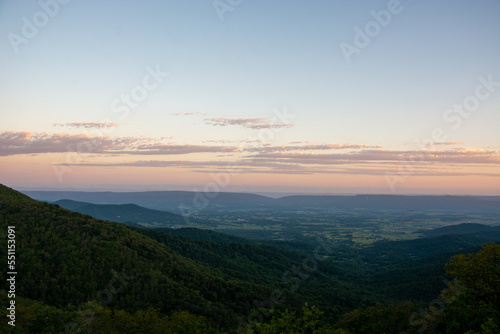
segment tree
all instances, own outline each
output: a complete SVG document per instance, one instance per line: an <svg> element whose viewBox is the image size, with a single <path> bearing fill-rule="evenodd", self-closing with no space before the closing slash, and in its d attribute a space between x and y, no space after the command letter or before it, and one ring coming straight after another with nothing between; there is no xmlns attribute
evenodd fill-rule
<svg viewBox="0 0 500 334"><path fill-rule="evenodd" d="M270 310L262 311L273 315L266 323L256 323L245 329L243 333L268 334L350 334L350 332L346 330L323 327L319 325L320 317L323 313L314 306L309 306L306 302L299 314L286 309L283 311Z"/></svg>
<svg viewBox="0 0 500 334"><path fill-rule="evenodd" d="M436 327L439 332L448 333L453 333L457 332L473 334L482 333L480 334L496 333L500 322L499 298L500 288L500 244L492 243L484 246L477 254L458 255L453 257L446 266L446 271L448 275L455 277L457 281L465 287L464 291L460 294L459 298L449 305L444 312Z"/></svg>
<svg viewBox="0 0 500 334"><path fill-rule="evenodd" d="M479 253L475 254L460 255L454 256L446 266L446 271L448 275L455 277L467 288L476 301L483 301L490 305L495 306L499 305L500 301L500 244L492 243L485 245Z"/></svg>

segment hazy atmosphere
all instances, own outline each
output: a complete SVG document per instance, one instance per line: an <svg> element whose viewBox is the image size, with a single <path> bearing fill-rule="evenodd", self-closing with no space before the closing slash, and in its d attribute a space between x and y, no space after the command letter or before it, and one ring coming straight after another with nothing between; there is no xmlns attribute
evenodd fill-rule
<svg viewBox="0 0 500 334"><path fill-rule="evenodd" d="M1 182L17 189L168 190L191 190L302 193L459 194L500 195L500 65L500 2L492 1L246 1L73 1L1 1L0 6L0 170Z"/></svg>

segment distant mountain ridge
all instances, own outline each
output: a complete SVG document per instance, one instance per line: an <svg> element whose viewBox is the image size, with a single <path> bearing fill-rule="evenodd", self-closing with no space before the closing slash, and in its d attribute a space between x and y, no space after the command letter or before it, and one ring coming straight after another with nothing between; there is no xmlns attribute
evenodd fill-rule
<svg viewBox="0 0 500 334"><path fill-rule="evenodd" d="M421 232L427 237L435 237L445 235L464 235L468 234L473 235L475 234L487 237L496 237L500 236L500 226L491 226L482 224L472 223L464 223L462 224L452 225Z"/></svg>
<svg viewBox="0 0 500 334"><path fill-rule="evenodd" d="M185 219L180 215L169 212L149 209L148 209L135 204L96 204L65 199L54 202L56 204L66 209L91 216L98 219L113 221L123 223L136 223L141 226L158 228L163 227L170 227L174 225L185 225Z"/></svg>
<svg viewBox="0 0 500 334"><path fill-rule="evenodd" d="M182 191L115 192L49 191L25 191L24 193L34 199L53 202L63 199L101 204L126 204L131 203L151 209L178 212L194 212L200 209L292 209L309 208L325 208L350 210L355 209L380 210L414 210L495 213L500 213L500 196L451 196L423 195L419 196L399 195L356 195L352 196L330 195L303 195L274 198L254 194L225 192L215 193L209 193Z"/></svg>

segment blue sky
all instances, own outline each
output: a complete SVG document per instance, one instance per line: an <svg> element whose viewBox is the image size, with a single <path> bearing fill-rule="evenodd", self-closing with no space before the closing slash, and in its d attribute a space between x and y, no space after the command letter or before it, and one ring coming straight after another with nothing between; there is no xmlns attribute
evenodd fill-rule
<svg viewBox="0 0 500 334"><path fill-rule="evenodd" d="M215 162L238 161L241 168L221 190L279 190L320 192L499 193L499 86L479 88L486 96L464 116L453 112L443 116L452 105L463 104L483 81L500 82L500 2L496 1L227 1L66 1L0 1L0 125L0 165L4 184L20 187L141 187L190 188L211 182L207 174L222 172ZM160 81L126 113L117 111L112 104L126 94L142 92L140 87L150 72L156 69L162 73ZM370 41L348 60L340 47L345 42L355 47L356 28L366 33L370 26L379 30L368 32ZM428 140L435 129L441 129L444 140L424 150L415 143ZM290 124L282 124L274 111L291 114ZM385 26L377 23L373 15L391 14ZM61 178L54 171L54 165L72 168ZM91 142L92 148L85 152L68 146ZM419 162L403 162L422 151L426 154ZM37 32L26 35L26 23L35 25ZM393 187L387 177L399 177ZM156 179L144 178L144 174L156 175ZM275 147L271 157L268 147ZM67 158L73 152L78 158Z"/></svg>

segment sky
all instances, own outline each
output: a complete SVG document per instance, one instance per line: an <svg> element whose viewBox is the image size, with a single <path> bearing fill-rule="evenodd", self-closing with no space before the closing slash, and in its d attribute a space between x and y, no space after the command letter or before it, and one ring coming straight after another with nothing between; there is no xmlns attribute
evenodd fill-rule
<svg viewBox="0 0 500 334"><path fill-rule="evenodd" d="M340 1L254 0L124 1L72 0L0 1L0 183L17 189L143 190L172 190L316 193L453 194L500 195L500 1Z"/></svg>

